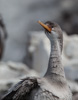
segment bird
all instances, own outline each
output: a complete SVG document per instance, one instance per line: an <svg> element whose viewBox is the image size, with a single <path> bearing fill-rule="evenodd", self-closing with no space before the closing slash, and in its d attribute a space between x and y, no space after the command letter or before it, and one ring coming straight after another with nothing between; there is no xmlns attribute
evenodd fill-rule
<svg viewBox="0 0 78 100"><path fill-rule="evenodd" d="M45 34L50 41L51 46L51 50L48 64L47 70L44 76L42 77L27 77L23 79L19 80L21 81L19 82L8 91L8 93L3 96L2 100L72 100L72 95L70 87L68 86L64 71L64 69L62 63L62 58L61 58L63 47L63 33L61 28L58 24L54 22L48 21L44 23L40 21L37 22L45 29Z"/></svg>
<svg viewBox="0 0 78 100"><path fill-rule="evenodd" d="M0 61L1 59L3 54L4 48L5 39L7 38L7 33L4 22L3 23L3 19L0 13Z"/></svg>

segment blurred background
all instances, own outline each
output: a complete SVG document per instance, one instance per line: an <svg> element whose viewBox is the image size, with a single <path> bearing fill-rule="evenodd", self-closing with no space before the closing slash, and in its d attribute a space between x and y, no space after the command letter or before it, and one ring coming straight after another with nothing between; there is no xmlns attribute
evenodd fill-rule
<svg viewBox="0 0 78 100"><path fill-rule="evenodd" d="M73 100L78 100L78 0L0 0L0 99L4 93L14 84L18 82L21 78L26 76L28 75L35 76L39 76L37 75L43 76L45 73L47 69L49 56L50 54L50 45L49 41L46 37L43 31L43 30L37 22L39 20L41 20L43 22L50 20L48 21L54 21L58 23L61 27L63 30L64 38L63 57L62 55L63 62L63 66L64 66L67 79L73 94Z"/></svg>

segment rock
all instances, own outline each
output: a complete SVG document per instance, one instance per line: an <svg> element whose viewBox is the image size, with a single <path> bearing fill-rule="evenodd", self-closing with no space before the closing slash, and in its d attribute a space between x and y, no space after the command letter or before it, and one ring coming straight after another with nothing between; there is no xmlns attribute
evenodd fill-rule
<svg viewBox="0 0 78 100"><path fill-rule="evenodd" d="M63 57L63 65L64 65L67 78L73 80L78 80L78 73L77 75L78 71L78 51L77 53L78 49L78 44L77 46L78 42L78 36L77 35L67 36L65 33L64 36L64 44L63 55L62 59Z"/></svg>
<svg viewBox="0 0 78 100"><path fill-rule="evenodd" d="M65 56L71 60L72 59L77 59L78 55L77 51L78 49L78 44L77 46L78 42L78 36L77 35L67 36L64 34L64 50L63 50L65 54Z"/></svg>
<svg viewBox="0 0 78 100"><path fill-rule="evenodd" d="M72 92L72 100L78 100L78 83L77 83L73 81L68 81L68 85L69 85Z"/></svg>
<svg viewBox="0 0 78 100"><path fill-rule="evenodd" d="M77 81L78 81L78 68L77 68L73 66L67 66L63 69L65 69L66 78L70 80Z"/></svg>
<svg viewBox="0 0 78 100"><path fill-rule="evenodd" d="M78 0L74 0L76 1L74 3L73 0L66 0L64 1L63 1L61 5L63 6L62 12L60 16L61 17L57 19L59 24L60 24L63 30L65 30L68 35L77 34L78 34L78 30L77 32L78 26L78 5L77 7Z"/></svg>
<svg viewBox="0 0 78 100"><path fill-rule="evenodd" d="M5 75L6 75L6 81L8 79L20 77L20 76L28 73L29 71L29 69L27 68L28 67L22 64L17 64L13 63L9 62L11 63L1 63L0 66L0 79L5 79ZM6 74L4 74L4 73L5 73ZM8 74L7 75L7 73L8 73Z"/></svg>
<svg viewBox="0 0 78 100"><path fill-rule="evenodd" d="M69 79L68 84L70 86L72 93L75 93L76 92L77 94L78 90L78 83L77 83L73 81L70 81Z"/></svg>
<svg viewBox="0 0 78 100"><path fill-rule="evenodd" d="M28 44L30 44L28 48L29 53L28 51L29 55L33 56L32 57L32 68L38 72L38 74L39 72L42 77L45 73L47 69L48 63L50 52L50 43L48 39L47 37L46 39L46 34L45 36L44 32L40 31L41 32L31 32L29 35L30 40L29 41L30 43Z"/></svg>
<svg viewBox="0 0 78 100"><path fill-rule="evenodd" d="M0 62L0 91L3 90L8 90L6 89L10 86L7 85L11 85L17 83L19 81L21 81L19 80L27 76L33 76L31 75L35 76L39 75L33 70L30 70L27 66L21 63L8 62L6 63Z"/></svg>

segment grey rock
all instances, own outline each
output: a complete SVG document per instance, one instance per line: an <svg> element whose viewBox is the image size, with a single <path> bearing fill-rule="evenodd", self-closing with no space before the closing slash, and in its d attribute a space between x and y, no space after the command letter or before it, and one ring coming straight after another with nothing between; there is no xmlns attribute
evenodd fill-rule
<svg viewBox="0 0 78 100"><path fill-rule="evenodd" d="M43 33L45 32L40 31L38 32L30 32L29 37L30 39L29 40L30 44L29 42L30 46L29 44L28 49L29 56L31 53L32 59L32 68L38 72L38 74L39 72L42 77L45 73L47 69L48 63L50 52L50 43L48 39L47 39L45 34Z"/></svg>
<svg viewBox="0 0 78 100"><path fill-rule="evenodd" d="M8 86L11 86L16 83L21 79L27 76L28 75L29 76L33 76L31 75L36 76L39 74L34 71L35 70L30 70L27 66L21 63L7 62L8 63L0 62L0 91L2 90L6 90L10 87Z"/></svg>

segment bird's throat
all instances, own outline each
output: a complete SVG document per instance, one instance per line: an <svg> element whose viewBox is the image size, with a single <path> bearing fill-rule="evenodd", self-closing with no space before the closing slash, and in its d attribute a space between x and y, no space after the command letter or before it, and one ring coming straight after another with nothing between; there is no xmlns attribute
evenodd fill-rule
<svg viewBox="0 0 78 100"><path fill-rule="evenodd" d="M63 66L62 65L61 52L60 44L59 40L51 40L51 51L49 60L48 67L47 71L45 75L47 78L47 76L50 77L55 76L53 75L61 77L65 77L64 70Z"/></svg>

